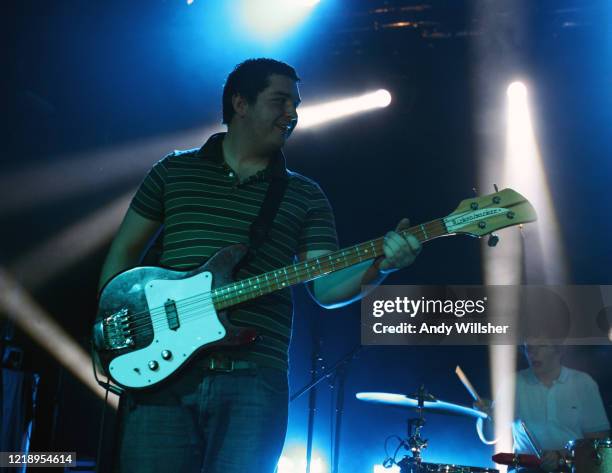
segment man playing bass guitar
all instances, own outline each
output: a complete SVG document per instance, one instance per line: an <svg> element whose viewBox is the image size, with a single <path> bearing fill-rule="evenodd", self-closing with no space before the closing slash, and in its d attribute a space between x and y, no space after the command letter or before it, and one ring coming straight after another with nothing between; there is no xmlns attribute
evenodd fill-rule
<svg viewBox="0 0 612 473"><path fill-rule="evenodd" d="M260 212L271 182L282 181L283 190L274 218L259 246L240 266L235 279L245 279L302 260L317 257L338 249L333 213L324 194L314 181L286 169L282 148L298 122L299 79L293 67L273 59L250 59L240 64L229 74L223 90L223 120L228 132L214 135L199 149L170 154L153 166L137 191L112 244L102 270L99 289L103 289L114 276L138 265L140 257L152 238L161 231L162 243L159 266L184 272L200 266L221 249L231 244L252 242L250 227ZM233 326L256 328L258 336L252 344L203 351L166 381L148 389L127 391L128 402L122 402L117 470L124 472L186 472L235 473L249 471L272 473L280 456L286 431L288 398L287 359L293 307L289 287L240 304L227 314ZM361 298L361 285L377 285L388 273L412 264L422 247L412 235L403 236L396 232L408 226L407 220L402 220L397 229L384 236L384 255L315 279L309 287L312 296L323 308L339 307Z"/></svg>

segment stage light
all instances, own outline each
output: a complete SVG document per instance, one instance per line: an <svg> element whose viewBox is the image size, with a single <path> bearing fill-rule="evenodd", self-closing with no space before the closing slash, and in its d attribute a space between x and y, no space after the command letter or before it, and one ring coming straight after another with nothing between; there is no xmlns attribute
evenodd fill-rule
<svg viewBox="0 0 612 473"><path fill-rule="evenodd" d="M131 186L142 179L153 164L174 149L187 149L201 146L202 137L224 130L220 125L200 127L115 146L92 150L70 155L54 156L41 165L27 166L11 172L5 172L0 175L0 187L3 191L3 197L0 201L0 216L5 217L20 213L40 205L48 205L64 199L78 197L93 190L103 192L110 187L125 183Z"/></svg>
<svg viewBox="0 0 612 473"><path fill-rule="evenodd" d="M107 244L114 236L134 194L135 190L133 190L89 216L85 219L74 224L49 239L11 264L10 271L29 287L37 287L47 282L71 266L75 265L95 251ZM40 262L45 262L41 266Z"/></svg>
<svg viewBox="0 0 612 473"><path fill-rule="evenodd" d="M46 350L78 379L91 389L103 399L106 393L103 388L98 385L93 376L91 358L85 350L45 311L9 273L0 267L0 313L4 314L26 333ZM118 405L118 398L113 395L108 395L108 403L116 409Z"/></svg>
<svg viewBox="0 0 612 473"><path fill-rule="evenodd" d="M277 472L280 473L290 473L294 471L295 465L292 459L289 458L285 456L281 456L279 459L277 466Z"/></svg>
<svg viewBox="0 0 612 473"><path fill-rule="evenodd" d="M525 242L525 272L527 279L526 283L563 284L567 279L567 260L560 237L561 233L555 211L543 162L535 135L527 88L522 82L512 82L507 89L508 104L507 115L506 156L505 160L504 179L507 185L514 188L528 198L535 208L538 215L538 223L524 227Z"/></svg>
<svg viewBox="0 0 612 473"><path fill-rule="evenodd" d="M280 456L277 466L277 473L304 473L306 470L306 459L296 460L287 456ZM325 464L320 457L317 457L312 460L310 471L312 473L326 473L327 471Z"/></svg>
<svg viewBox="0 0 612 473"><path fill-rule="evenodd" d="M387 107L391 102L391 95L387 90L381 89L374 92L367 93L359 96L332 101L320 104L302 107L298 110L299 118L297 130L316 126L341 118L356 114Z"/></svg>
<svg viewBox="0 0 612 473"><path fill-rule="evenodd" d="M527 87L521 82L517 81L510 84L507 89L507 94L509 98L517 100L525 100L527 96Z"/></svg>
<svg viewBox="0 0 612 473"><path fill-rule="evenodd" d="M320 458L315 458L311 463L311 467L310 469L311 473L326 473L326 469L323 460ZM306 466L306 461L302 459L302 465L305 472Z"/></svg>
<svg viewBox="0 0 612 473"><path fill-rule="evenodd" d="M503 165L491 171L500 187L512 187L529 199L538 213L538 222L524 226L521 232L514 230L506 231L501 237L502 244L492 252L483 243L485 283L489 285L507 285L514 286L531 283L548 284L562 284L567 281L566 259L559 236L560 232L550 194L543 163L535 135L529 103L529 90L524 82L515 81L508 85L506 91L506 147ZM514 417L514 399L516 362L516 345L490 346L492 392L498 397L495 407L495 435L498 440L495 447L496 452L511 451L513 443L509 427ZM518 314L518 301L509 294L508 299L496 301L505 307L506 312ZM514 310L507 309L514 306Z"/></svg>
<svg viewBox="0 0 612 473"><path fill-rule="evenodd" d="M289 31L295 29L300 23L304 21L315 5L319 3L317 0L244 0L236 3L238 17L243 24L246 33L263 40L276 40Z"/></svg>

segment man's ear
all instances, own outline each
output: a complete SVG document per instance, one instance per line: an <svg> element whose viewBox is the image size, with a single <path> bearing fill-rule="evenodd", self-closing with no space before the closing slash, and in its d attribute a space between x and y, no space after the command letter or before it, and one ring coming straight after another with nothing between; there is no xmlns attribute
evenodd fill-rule
<svg viewBox="0 0 612 473"><path fill-rule="evenodd" d="M240 94L237 93L232 96L232 104L235 114L240 117L244 117L246 115L249 105L247 100Z"/></svg>

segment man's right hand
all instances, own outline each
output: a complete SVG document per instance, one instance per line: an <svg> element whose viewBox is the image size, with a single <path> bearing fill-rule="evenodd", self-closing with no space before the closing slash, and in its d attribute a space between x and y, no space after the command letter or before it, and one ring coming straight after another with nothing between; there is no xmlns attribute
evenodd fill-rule
<svg viewBox="0 0 612 473"><path fill-rule="evenodd" d="M542 454L541 460L542 462L540 466L541 469L547 472L553 472L559 470L559 461L561 458L561 453L555 450L545 450Z"/></svg>

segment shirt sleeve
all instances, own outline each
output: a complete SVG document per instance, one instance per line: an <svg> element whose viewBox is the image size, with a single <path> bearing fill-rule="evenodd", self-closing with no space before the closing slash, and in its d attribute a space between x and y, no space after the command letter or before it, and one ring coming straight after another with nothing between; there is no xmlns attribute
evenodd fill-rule
<svg viewBox="0 0 612 473"><path fill-rule="evenodd" d="M336 251L338 248L338 241L333 212L327 198L319 186L313 183L311 190L309 207L305 219L298 241L298 252L301 253L314 250L323 250Z"/></svg>
<svg viewBox="0 0 612 473"><path fill-rule="evenodd" d="M165 213L164 199L164 195L167 173L165 159L162 159L153 166L140 185L130 204L130 208L142 216L155 221L163 222Z"/></svg>
<svg viewBox="0 0 612 473"><path fill-rule="evenodd" d="M582 429L584 433L590 433L610 430L610 425L597 384L589 375L585 374L581 394L583 405L583 410Z"/></svg>

